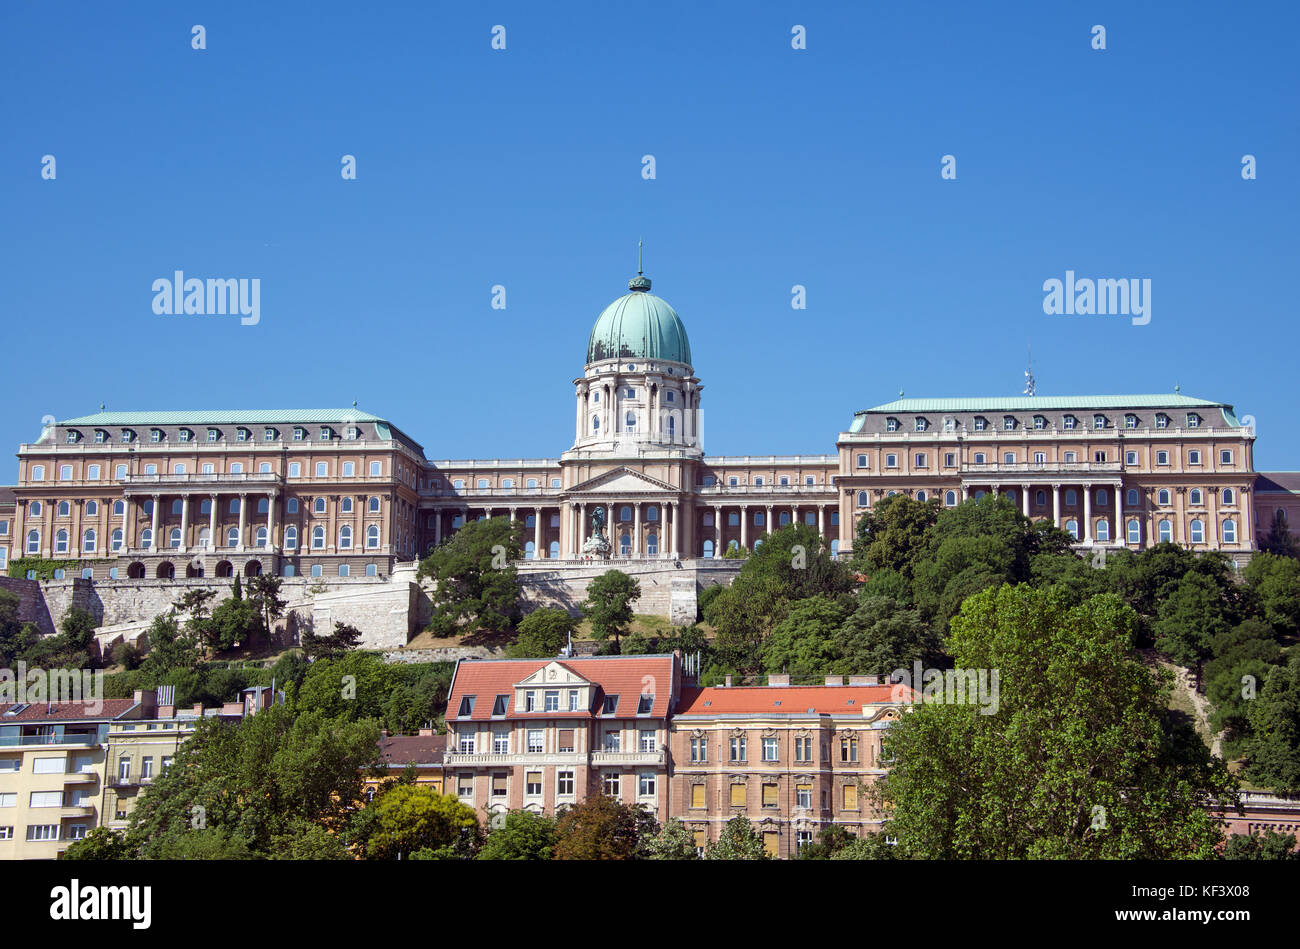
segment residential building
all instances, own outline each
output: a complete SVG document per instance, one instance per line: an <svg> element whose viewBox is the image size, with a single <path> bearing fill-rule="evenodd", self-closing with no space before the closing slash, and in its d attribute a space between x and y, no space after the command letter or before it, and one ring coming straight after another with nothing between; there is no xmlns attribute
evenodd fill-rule
<svg viewBox="0 0 1300 949"><path fill-rule="evenodd" d="M382 778L367 773L364 777L364 791L368 800L373 799L374 794L383 780L401 777L409 766L414 768L416 787L426 787L439 793L444 793L443 761L447 743L447 736L435 734L434 729L421 729L417 735L384 735L379 742L381 762L388 768L387 774Z"/></svg>

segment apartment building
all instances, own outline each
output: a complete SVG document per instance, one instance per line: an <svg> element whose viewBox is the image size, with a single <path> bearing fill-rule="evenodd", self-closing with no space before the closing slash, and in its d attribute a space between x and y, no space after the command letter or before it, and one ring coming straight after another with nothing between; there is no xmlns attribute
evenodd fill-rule
<svg viewBox="0 0 1300 949"><path fill-rule="evenodd" d="M680 694L681 662L673 655L515 660L460 660L454 673L447 708L447 745L444 760L445 787L489 821L494 813L522 809L550 814L601 792L629 804L642 804L661 821L670 816L668 742L669 716Z"/></svg>
<svg viewBox="0 0 1300 949"><path fill-rule="evenodd" d="M410 767L414 767L415 785L428 788L438 793L444 793L444 756L447 745L447 735L436 735L433 729L422 729L414 736L402 735L392 736L385 734L379 741L380 761L389 770L383 778L366 773L363 784L366 800L372 800L383 780L399 777Z"/></svg>
<svg viewBox="0 0 1300 949"><path fill-rule="evenodd" d="M791 686L787 675L770 675L766 686L685 687L674 711L670 731L670 810L694 835L699 849L716 840L726 822L739 815L747 818L762 837L766 850L772 857L792 858L824 828L837 824L854 835L879 831L883 823L863 791L886 771L880 752L883 731L906 710L903 687L879 683L876 677L826 677L824 686Z"/></svg>

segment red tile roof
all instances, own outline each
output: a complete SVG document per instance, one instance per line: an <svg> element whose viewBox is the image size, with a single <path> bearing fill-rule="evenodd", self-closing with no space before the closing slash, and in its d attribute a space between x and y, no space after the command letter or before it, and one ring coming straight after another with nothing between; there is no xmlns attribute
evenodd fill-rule
<svg viewBox="0 0 1300 949"><path fill-rule="evenodd" d="M16 715L5 714L17 703L0 703L0 725L86 720L103 721L113 720L136 705L133 699L105 699L98 703L89 702L33 703ZM95 704L103 706L96 711Z"/></svg>
<svg viewBox="0 0 1300 949"><path fill-rule="evenodd" d="M905 692L895 692L903 686L880 685L876 686L789 686L684 688L674 714L703 716L746 714L802 715L811 714L860 715L862 706L901 700Z"/></svg>
<svg viewBox="0 0 1300 949"><path fill-rule="evenodd" d="M380 738L379 745L382 761L390 766L401 767L409 763L424 764L442 763L447 739L446 734L434 736L395 736Z"/></svg>
<svg viewBox="0 0 1300 949"><path fill-rule="evenodd" d="M458 664L448 701L447 721L484 721L493 719L492 708L496 695L508 695L505 720L573 718L599 718L605 695L618 695L619 701L614 718L646 717L666 718L670 710L670 703L676 672L676 659L672 655L640 656L574 657L562 659L492 660L463 660ZM515 685L553 662L598 686L591 707L578 710L519 712L515 711L514 690ZM643 691L654 693L654 700L650 711L643 716L637 716L638 700ZM458 715L461 697L475 695L472 713L462 720Z"/></svg>

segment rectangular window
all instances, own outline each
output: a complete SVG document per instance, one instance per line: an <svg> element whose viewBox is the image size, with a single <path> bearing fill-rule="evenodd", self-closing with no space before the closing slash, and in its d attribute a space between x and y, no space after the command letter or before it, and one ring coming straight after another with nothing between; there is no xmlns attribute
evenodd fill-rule
<svg viewBox="0 0 1300 949"><path fill-rule="evenodd" d="M886 468L894 468L898 467L897 454L890 453L886 455Z"/></svg>
<svg viewBox="0 0 1300 949"><path fill-rule="evenodd" d="M535 692L529 691L525 693L525 711L530 712L535 711Z"/></svg>
<svg viewBox="0 0 1300 949"><path fill-rule="evenodd" d="M27 829L27 835L26 839L30 842L37 841L55 841L59 839L59 827L56 823L55 825L29 825Z"/></svg>
<svg viewBox="0 0 1300 949"><path fill-rule="evenodd" d="M505 729L499 729L493 731L493 753L498 754L509 754L509 730Z"/></svg>
<svg viewBox="0 0 1300 949"><path fill-rule="evenodd" d="M0 840L9 840L13 839L13 826L2 826L0 829Z"/></svg>
<svg viewBox="0 0 1300 949"><path fill-rule="evenodd" d="M1107 453L1103 450L1094 451L1094 463L1105 463L1107 460Z"/></svg>
<svg viewBox="0 0 1300 949"><path fill-rule="evenodd" d="M641 772L638 777L638 796L645 797L653 797L656 792L656 775L652 772Z"/></svg>
<svg viewBox="0 0 1300 949"><path fill-rule="evenodd" d="M16 773L21 770L21 758L0 758L0 773L11 772Z"/></svg>
<svg viewBox="0 0 1300 949"><path fill-rule="evenodd" d="M762 837L765 854L771 858L777 858L779 855L779 832L775 831L764 831Z"/></svg>
<svg viewBox="0 0 1300 949"><path fill-rule="evenodd" d="M559 711L559 691L549 690L544 693L544 710L548 712Z"/></svg>
<svg viewBox="0 0 1300 949"><path fill-rule="evenodd" d="M691 786L691 808L704 808L706 805L706 798L705 785L701 784L695 784Z"/></svg>
<svg viewBox="0 0 1300 949"><path fill-rule="evenodd" d="M576 690L570 690L568 694L568 710L572 711L576 711L580 710L580 692Z"/></svg>
<svg viewBox="0 0 1300 949"><path fill-rule="evenodd" d="M1157 465L1169 465L1169 452L1162 450L1157 452Z"/></svg>
<svg viewBox="0 0 1300 949"><path fill-rule="evenodd" d="M460 776L458 779L457 789L459 798L463 801L472 801L473 797L473 776Z"/></svg>
<svg viewBox="0 0 1300 949"><path fill-rule="evenodd" d="M1201 454L1199 450L1190 450L1188 454L1188 461L1190 465L1197 465L1201 464Z"/></svg>
<svg viewBox="0 0 1300 949"><path fill-rule="evenodd" d="M29 806L33 808L62 807L64 798L62 791L41 791L39 792L31 792Z"/></svg>
<svg viewBox="0 0 1300 949"><path fill-rule="evenodd" d="M745 762L747 759L747 739L743 737L732 737L729 744L730 754L730 760L734 762Z"/></svg>
<svg viewBox="0 0 1300 949"><path fill-rule="evenodd" d="M543 753L544 743L543 731L539 729L530 729L527 733L527 750L529 754Z"/></svg>
<svg viewBox="0 0 1300 949"><path fill-rule="evenodd" d="M812 744L811 737L796 737L795 742L795 761L808 762L812 761Z"/></svg>
<svg viewBox="0 0 1300 949"><path fill-rule="evenodd" d="M955 453L949 452L944 454L944 467L951 467L955 466Z"/></svg>
<svg viewBox="0 0 1300 949"><path fill-rule="evenodd" d="M458 752L462 754L475 754L476 733L472 731L468 732L460 732L459 737Z"/></svg>
<svg viewBox="0 0 1300 949"><path fill-rule="evenodd" d="M858 762L858 740L854 738L841 739L841 762Z"/></svg>
<svg viewBox="0 0 1300 949"><path fill-rule="evenodd" d="M776 737L764 737L762 740L762 760L770 762L778 760L778 741Z"/></svg>
<svg viewBox="0 0 1300 949"><path fill-rule="evenodd" d="M779 798L778 785L773 783L767 783L762 785L762 803L764 807L777 807L779 804Z"/></svg>
<svg viewBox="0 0 1300 949"><path fill-rule="evenodd" d="M60 774L66 772L66 759L63 755L56 757L38 757L34 759L32 773L35 774Z"/></svg>
<svg viewBox="0 0 1300 949"><path fill-rule="evenodd" d="M615 772L607 772L603 774L602 785L603 793L608 796L617 798L620 793L620 775Z"/></svg>
<svg viewBox="0 0 1300 949"><path fill-rule="evenodd" d="M542 772L538 771L530 771L526 773L526 781L525 794L531 796L542 795Z"/></svg>
<svg viewBox="0 0 1300 949"><path fill-rule="evenodd" d="M811 808L812 793L812 789L811 785L805 784L796 785L796 807L801 808Z"/></svg>
<svg viewBox="0 0 1300 949"><path fill-rule="evenodd" d="M1220 463L1226 465L1231 465L1233 462L1233 454L1231 450L1220 450Z"/></svg>
<svg viewBox="0 0 1300 949"><path fill-rule="evenodd" d="M154 762L153 758L151 756L142 758L141 778L145 780L151 779L153 776L153 766Z"/></svg>
<svg viewBox="0 0 1300 949"><path fill-rule="evenodd" d="M558 744L557 751L560 753L572 753L575 748L575 729L569 728L558 730Z"/></svg>
<svg viewBox="0 0 1300 949"><path fill-rule="evenodd" d="M557 796L565 797L574 795L574 771L557 771Z"/></svg>
<svg viewBox="0 0 1300 949"><path fill-rule="evenodd" d="M656 731L652 729L641 729L639 732L639 750L643 753L652 753L657 750Z"/></svg>
<svg viewBox="0 0 1300 949"><path fill-rule="evenodd" d="M504 798L508 796L508 774L494 774L492 778L492 785L491 794L493 798Z"/></svg>
<svg viewBox="0 0 1300 949"><path fill-rule="evenodd" d="M858 811L858 789L857 785L845 785L843 788L843 804L842 809L848 811Z"/></svg>
<svg viewBox="0 0 1300 949"><path fill-rule="evenodd" d="M604 736L604 751L608 753L617 753L621 751L621 730L608 730Z"/></svg>
<svg viewBox="0 0 1300 949"><path fill-rule="evenodd" d="M1127 451L1125 455L1125 463L1128 465L1138 465L1138 456L1136 451Z"/></svg>
<svg viewBox="0 0 1300 949"><path fill-rule="evenodd" d="M690 760L693 762L703 762L707 761L707 739L703 738L690 738Z"/></svg>
<svg viewBox="0 0 1300 949"><path fill-rule="evenodd" d="M747 801L746 790L746 784L732 784L730 788L730 804L733 806L745 806Z"/></svg>
<svg viewBox="0 0 1300 949"><path fill-rule="evenodd" d="M915 453L915 467L920 468L924 468L928 466L926 453Z"/></svg>
<svg viewBox="0 0 1300 949"><path fill-rule="evenodd" d="M0 793L0 808L16 806L17 798L16 793Z"/></svg>

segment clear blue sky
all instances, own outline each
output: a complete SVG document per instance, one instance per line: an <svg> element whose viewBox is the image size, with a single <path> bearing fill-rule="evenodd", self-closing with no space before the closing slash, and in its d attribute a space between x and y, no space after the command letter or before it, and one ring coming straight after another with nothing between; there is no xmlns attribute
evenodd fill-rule
<svg viewBox="0 0 1300 949"><path fill-rule="evenodd" d="M435 458L555 456L573 443L573 392L593 320L635 272L636 240L644 237L646 274L685 320L704 393L708 453L830 452L855 411L898 396L1019 395L1029 338L1039 394L1170 392L1227 401L1258 420L1257 468L1300 469L1295 425L1300 17L1297 3L533 3L58 3L6 0L0 8L0 301L7 359L0 446L35 439L43 416L70 417L97 410L359 406L397 422ZM155 316L151 283L179 269L191 276L261 278L261 324L242 327L235 317ZM1152 321L1044 315L1042 283L1071 269L1081 276L1152 278ZM340 179L342 155L357 156L358 180ZM207 51L190 49L191 25L206 26ZM1259 179L1242 181L1241 157L1256 155ZM942 155L957 156L957 180L940 179ZM807 286L807 310L791 310L792 285ZM1107 27L1107 51L1091 50L1090 28ZM791 50L792 25L806 26L808 50ZM507 51L489 48L493 25L506 26ZM492 285L507 287L507 310L490 308ZM642 155L657 158L657 180L641 179ZM44 154L56 156L57 180L40 178Z"/></svg>

